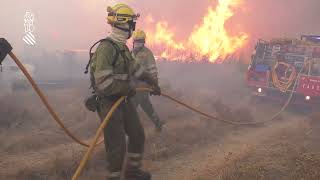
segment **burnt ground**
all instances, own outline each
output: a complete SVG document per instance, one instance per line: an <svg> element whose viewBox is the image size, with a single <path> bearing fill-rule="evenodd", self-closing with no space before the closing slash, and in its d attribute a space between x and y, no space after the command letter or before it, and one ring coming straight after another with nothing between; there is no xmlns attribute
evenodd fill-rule
<svg viewBox="0 0 320 180"><path fill-rule="evenodd" d="M269 179L320 179L320 114L316 112L303 114L290 109L283 113L277 120L258 126L236 126L207 119L191 112L180 106L160 97L152 97L153 102L161 118L166 121L166 125L162 133L155 132L152 125L143 112L139 111L147 135L145 159L144 163L147 170L151 171L155 180L174 180L178 179L203 180L219 179L226 180ZM70 179L85 150L67 137L50 117L38 98L31 90L1 95L0 106L0 179L39 180L46 179ZM161 84L163 91L207 112L230 120L243 122L252 121L265 121L280 109L280 104L269 102L253 101L244 83L244 69L237 65L180 64L176 63L159 63ZM61 89L45 89L50 101L71 131L83 139L90 139L98 127L99 121L96 114L87 112L83 106L82 101L87 92L87 83L79 82ZM105 154L103 146L98 146L85 171L80 178L86 180L104 179L106 172Z"/></svg>

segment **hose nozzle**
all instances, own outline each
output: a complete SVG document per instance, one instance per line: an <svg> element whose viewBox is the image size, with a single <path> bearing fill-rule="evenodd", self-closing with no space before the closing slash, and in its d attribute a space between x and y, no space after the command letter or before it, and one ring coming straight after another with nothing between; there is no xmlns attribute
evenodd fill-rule
<svg viewBox="0 0 320 180"><path fill-rule="evenodd" d="M3 61L9 52L10 53L12 51L12 47L8 41L4 38L0 38L0 63L1 65Z"/></svg>

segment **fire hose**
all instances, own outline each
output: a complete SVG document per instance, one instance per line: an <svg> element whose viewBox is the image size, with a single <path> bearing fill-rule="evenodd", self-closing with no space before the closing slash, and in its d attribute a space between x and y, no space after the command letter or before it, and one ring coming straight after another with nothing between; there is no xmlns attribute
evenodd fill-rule
<svg viewBox="0 0 320 180"><path fill-rule="evenodd" d="M114 104L108 113L102 124L101 124L96 133L93 141L92 141L90 146L80 163L75 173L72 178L72 180L77 180L83 170L93 151L103 130L106 126L112 115L117 108L125 98L126 97L120 97ZM162 93L161 95L185 107L189 109L210 119L213 119L221 121L229 124L238 125L253 125L262 124L273 120L277 118L287 107L291 101L292 97L293 97L294 91L292 90L287 100L280 110L271 117L271 118L264 121L242 123L230 121L216 117L201 111L178 100L166 94ZM137 91L152 91L152 89L148 88L137 88ZM298 81L298 77L301 73L303 69L302 67L300 71L298 74L293 87L295 87L296 86Z"/></svg>
<svg viewBox="0 0 320 180"><path fill-rule="evenodd" d="M89 147L83 158L80 163L80 164L72 178L72 180L77 180L82 172L94 149L96 145L102 144L103 139L99 141L99 137L101 136L103 130L107 125L112 115L119 106L125 99L125 97L119 98L114 104L109 111L107 115L99 127L95 135L93 140L90 145L80 140L72 134L70 130L68 130L52 107L49 103L47 99L26 69L20 61L15 55L12 51L8 53L26 77L32 86L34 90L40 98L42 102L49 112L53 118L68 136L76 142L85 147ZM167 94L163 93L160 95L189 109L190 110L202 115L210 119L217 120L226 123L234 125L252 125L263 124L269 121L271 121L278 117L287 107L291 100L293 95L293 90L285 104L278 113L274 114L271 118L264 121L254 122L248 122L244 123L231 121L214 116L197 109ZM137 91L152 91L152 89L148 88L137 88ZM298 81L296 79L294 87Z"/></svg>
<svg viewBox="0 0 320 180"><path fill-rule="evenodd" d="M65 133L73 140L79 144L83 146L89 147L91 145L81 140L72 134L70 130L65 126L60 118L48 101L46 97L42 91L40 89L27 70L21 62L16 56L13 52L9 52L9 55L17 65L22 72L24 74L34 90L39 97L46 108L53 118ZM189 109L210 119L212 119L235 125L251 125L260 124L260 122L252 122L244 123L229 121L209 114L199 110L165 93L162 93L161 96L165 97ZM148 88L137 88L137 91L152 91L152 89ZM103 139L96 143L98 145L102 143Z"/></svg>
<svg viewBox="0 0 320 180"><path fill-rule="evenodd" d="M65 126L60 118L56 112L52 107L48 101L46 97L42 92L31 76L27 70L17 57L15 55L13 52L9 52L9 55L14 61L26 77L29 82L39 97L46 108L53 118L65 133L73 140L79 144L83 146L89 147L89 144L83 141L82 141L71 133L71 131ZM103 139L99 141L98 144L101 144L103 141Z"/></svg>

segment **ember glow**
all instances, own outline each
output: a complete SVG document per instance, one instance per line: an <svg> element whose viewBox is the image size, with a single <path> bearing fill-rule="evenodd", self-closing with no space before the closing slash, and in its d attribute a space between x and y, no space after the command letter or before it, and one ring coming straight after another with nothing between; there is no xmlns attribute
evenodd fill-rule
<svg viewBox="0 0 320 180"><path fill-rule="evenodd" d="M202 19L202 23L199 25L195 25L192 32L187 39L182 42L178 42L175 38L176 32L172 29L167 21L161 21L156 23L150 15L146 18L147 33L148 37L147 42L156 54L156 55L169 60L176 61L208 61L213 63L224 61L227 57L236 53L247 43L248 37L247 33L242 32L235 36L230 36L226 29L225 24L230 18L234 16L234 10L242 5L240 0L219 0L216 8L209 7L206 15Z"/></svg>

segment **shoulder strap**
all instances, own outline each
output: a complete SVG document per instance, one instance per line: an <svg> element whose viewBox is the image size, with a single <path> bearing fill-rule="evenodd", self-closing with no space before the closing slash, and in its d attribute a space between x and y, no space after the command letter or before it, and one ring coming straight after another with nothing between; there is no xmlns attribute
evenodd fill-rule
<svg viewBox="0 0 320 180"><path fill-rule="evenodd" d="M89 54L89 60L86 66L85 71L84 73L87 74L88 72L89 67L92 61L92 55L93 57L92 49L98 44L104 41L106 41L110 43L116 50L116 54L113 60L112 65L113 66L115 65L117 58L118 60L120 50L118 46L110 39L108 38L104 38L106 39L101 39L93 44L90 49Z"/></svg>
<svg viewBox="0 0 320 180"><path fill-rule="evenodd" d="M93 57L92 49L99 43L105 40L106 39L100 39L100 40L96 42L90 47L89 54L89 60L86 66L85 71L84 73L87 74L88 72L89 67L92 61L92 55Z"/></svg>
<svg viewBox="0 0 320 180"><path fill-rule="evenodd" d="M126 46L125 49L120 49L118 45L113 41L111 39L107 38L106 40L112 44L116 50L116 55L112 63L112 66L115 66L115 64L119 56L119 54L120 54L122 58L123 58L125 63L128 63L128 59L125 53L126 50L130 52L128 48Z"/></svg>
<svg viewBox="0 0 320 180"><path fill-rule="evenodd" d="M115 66L115 64L119 56L119 53L121 53L121 51L117 44L115 42L108 38L104 39L111 44L116 50L116 54L112 62L112 66Z"/></svg>

